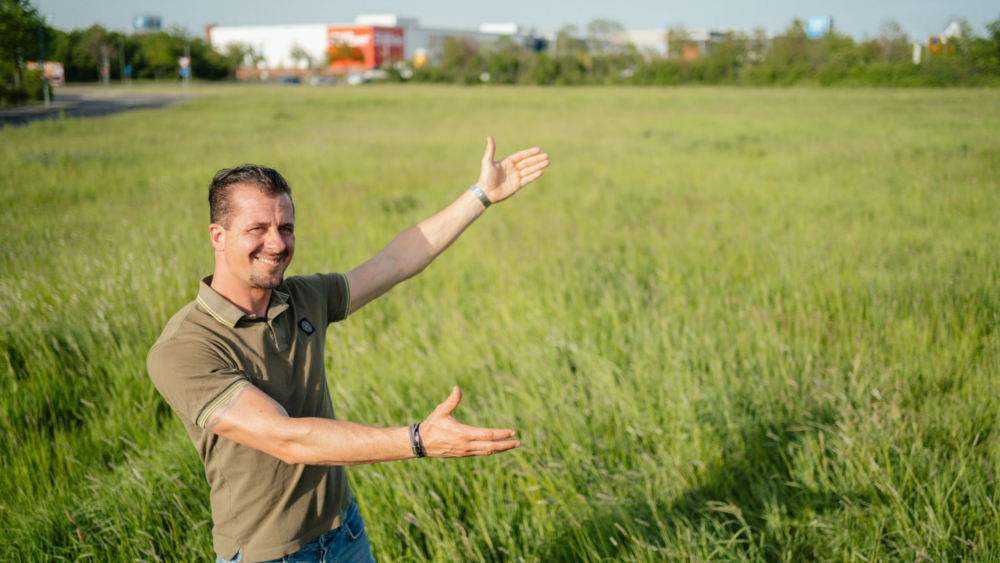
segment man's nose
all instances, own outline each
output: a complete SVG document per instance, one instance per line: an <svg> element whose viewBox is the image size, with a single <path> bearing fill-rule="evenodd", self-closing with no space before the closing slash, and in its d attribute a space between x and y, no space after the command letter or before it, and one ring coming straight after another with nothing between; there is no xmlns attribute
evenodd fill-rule
<svg viewBox="0 0 1000 563"><path fill-rule="evenodd" d="M286 248L285 242L278 229L269 229L264 242L266 248L271 251L277 253L284 252Z"/></svg>

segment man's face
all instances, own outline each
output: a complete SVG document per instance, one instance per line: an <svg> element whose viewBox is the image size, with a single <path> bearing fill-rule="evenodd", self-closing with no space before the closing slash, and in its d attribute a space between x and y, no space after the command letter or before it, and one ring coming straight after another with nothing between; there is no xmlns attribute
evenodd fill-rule
<svg viewBox="0 0 1000 563"><path fill-rule="evenodd" d="M275 289L282 281L284 272L291 260L294 252L294 214L290 197L286 194L269 196L252 186L239 185L232 187L229 195L233 210L229 217L229 229L213 226L213 242L218 250L221 235L224 262L233 277L253 288L262 289Z"/></svg>

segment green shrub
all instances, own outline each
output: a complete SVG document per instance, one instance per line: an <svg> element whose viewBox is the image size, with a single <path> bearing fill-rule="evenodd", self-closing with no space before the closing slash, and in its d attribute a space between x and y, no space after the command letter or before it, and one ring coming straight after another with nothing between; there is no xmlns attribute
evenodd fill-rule
<svg viewBox="0 0 1000 563"><path fill-rule="evenodd" d="M26 71L22 73L22 88L28 101L39 101L44 99L44 82L42 70L33 70L31 71Z"/></svg>
<svg viewBox="0 0 1000 563"><path fill-rule="evenodd" d="M22 71L21 76L21 82L20 86L6 85L0 80L0 107L4 107L24 104L33 101L41 101L44 97L42 75L41 71Z"/></svg>

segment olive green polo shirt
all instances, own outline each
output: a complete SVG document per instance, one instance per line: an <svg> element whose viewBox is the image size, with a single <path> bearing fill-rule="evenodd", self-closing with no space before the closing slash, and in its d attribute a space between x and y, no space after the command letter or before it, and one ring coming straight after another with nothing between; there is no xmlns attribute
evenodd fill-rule
<svg viewBox="0 0 1000 563"><path fill-rule="evenodd" d="M343 466L290 465L256 449L223 438L203 428L209 415L243 386L254 385L282 405L291 417L335 418L324 367L324 343L328 324L342 320L349 314L350 289L343 273L289 277L273 292L265 317L247 315L211 288L211 276L202 279L198 297L173 316L148 354L147 368L154 385L182 421L202 461L211 490L214 547L217 554L229 559L242 549L241 561L252 562L274 559L295 552L311 540L340 525L341 512L353 499Z"/></svg>

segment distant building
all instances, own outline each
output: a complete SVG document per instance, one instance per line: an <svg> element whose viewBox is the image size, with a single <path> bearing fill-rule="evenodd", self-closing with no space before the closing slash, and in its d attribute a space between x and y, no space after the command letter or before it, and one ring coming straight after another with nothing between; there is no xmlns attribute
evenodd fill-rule
<svg viewBox="0 0 1000 563"><path fill-rule="evenodd" d="M711 54L713 44L731 39L752 41L759 45L749 52L766 51L774 36L769 32L744 32L740 30L713 30L706 28L690 30L685 33L683 39L677 39L681 49L676 53L671 53L668 36L669 30L661 28L657 29L624 31L611 37L611 42L622 45L631 44L648 59L660 57L675 57L690 60L707 57Z"/></svg>
<svg viewBox="0 0 1000 563"><path fill-rule="evenodd" d="M953 39L957 40L961 39L962 33L962 27L959 21L952 21L947 27L940 35L947 41Z"/></svg>
<svg viewBox="0 0 1000 563"><path fill-rule="evenodd" d="M411 61L416 66L436 61L440 57L443 43L447 38L460 37L486 44L503 37L509 37L520 47L533 51L544 49L545 42L530 28L511 23L485 24L474 30L422 27L416 18L401 17L394 14L359 15L351 24L314 24L246 26L206 26L207 39L215 50L225 52L234 46L252 49L256 63L252 68L242 70L243 76L265 71L297 73L310 68L334 72L346 72L375 69L397 61Z"/></svg>
<svg viewBox="0 0 1000 563"><path fill-rule="evenodd" d="M666 29L652 29L648 30L630 30L615 34L609 39L612 43L623 45L631 44L635 46L637 50L647 58L665 57L669 56L669 45L667 37L668 33Z"/></svg>

